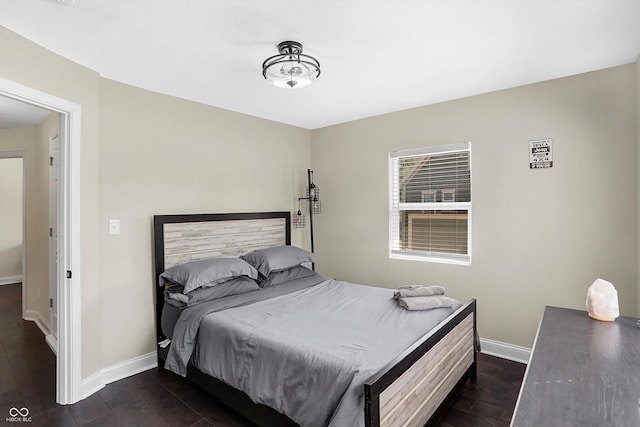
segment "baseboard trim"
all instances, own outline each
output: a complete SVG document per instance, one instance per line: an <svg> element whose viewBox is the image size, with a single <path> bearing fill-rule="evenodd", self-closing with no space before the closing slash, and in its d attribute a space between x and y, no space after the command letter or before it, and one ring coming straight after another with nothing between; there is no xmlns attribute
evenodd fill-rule
<svg viewBox="0 0 640 427"><path fill-rule="evenodd" d="M490 355L526 364L528 364L532 350L528 348L488 339L480 338L481 352Z"/></svg>
<svg viewBox="0 0 640 427"><path fill-rule="evenodd" d="M51 334L46 335L45 340L49 346L56 356L57 356L57 338L54 334L50 333Z"/></svg>
<svg viewBox="0 0 640 427"><path fill-rule="evenodd" d="M2 285L6 285L20 283L24 280L22 276L12 276L10 277L1 277L0 280L0 286Z"/></svg>
<svg viewBox="0 0 640 427"><path fill-rule="evenodd" d="M81 389L82 400L97 392L108 384L137 374L157 367L157 352L152 352L147 354L133 358L123 362L104 368L82 381Z"/></svg>
<svg viewBox="0 0 640 427"><path fill-rule="evenodd" d="M24 320L32 321L36 324L43 334L46 342L49 346L56 357L57 355L57 339L50 331L49 327L45 321L40 314L40 313L34 310L26 310L24 314Z"/></svg>
<svg viewBox="0 0 640 427"><path fill-rule="evenodd" d="M80 401L92 395L102 389L106 385L102 377L101 371L100 371L81 381L81 392Z"/></svg>
<svg viewBox="0 0 640 427"><path fill-rule="evenodd" d="M24 320L32 321L36 323L36 324L42 332L45 337L51 334L49 327L45 321L40 314L40 313L34 310L26 310L24 314Z"/></svg>

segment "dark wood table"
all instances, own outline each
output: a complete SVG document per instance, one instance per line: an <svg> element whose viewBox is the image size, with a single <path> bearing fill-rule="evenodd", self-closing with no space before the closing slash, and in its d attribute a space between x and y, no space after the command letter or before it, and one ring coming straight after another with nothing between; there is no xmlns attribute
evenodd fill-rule
<svg viewBox="0 0 640 427"><path fill-rule="evenodd" d="M640 329L635 318L620 317L614 322L604 322L592 319L583 311L546 306L511 423L511 427L590 427L636 427L640 426Z"/></svg>

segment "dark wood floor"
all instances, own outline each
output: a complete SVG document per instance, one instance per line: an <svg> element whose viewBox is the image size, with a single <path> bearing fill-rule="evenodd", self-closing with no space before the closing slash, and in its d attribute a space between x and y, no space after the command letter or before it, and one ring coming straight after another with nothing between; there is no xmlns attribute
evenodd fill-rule
<svg viewBox="0 0 640 427"><path fill-rule="evenodd" d="M199 389L185 380L162 369L154 369L108 385L97 393L73 405L62 406L55 404L55 357L45 342L42 333L34 323L21 320L21 285L0 285L0 422L15 426L19 423L5 422L11 408L28 408L32 422L27 425L38 426L180 426L252 427L252 425L215 402ZM480 354L477 380L466 383L462 393L443 415L437 427L498 426L508 427L526 365Z"/></svg>

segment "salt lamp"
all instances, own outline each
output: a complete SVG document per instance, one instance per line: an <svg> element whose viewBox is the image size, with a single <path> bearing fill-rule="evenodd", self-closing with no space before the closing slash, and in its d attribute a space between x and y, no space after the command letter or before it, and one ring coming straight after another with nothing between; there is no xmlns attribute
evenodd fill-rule
<svg viewBox="0 0 640 427"><path fill-rule="evenodd" d="M588 289L587 296L586 305L589 317L603 321L614 321L619 315L618 295L616 290L612 283L598 278Z"/></svg>

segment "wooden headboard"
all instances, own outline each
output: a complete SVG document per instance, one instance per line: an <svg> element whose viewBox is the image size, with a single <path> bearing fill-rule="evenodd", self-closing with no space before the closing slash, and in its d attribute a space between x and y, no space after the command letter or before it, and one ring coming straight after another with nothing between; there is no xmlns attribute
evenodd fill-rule
<svg viewBox="0 0 640 427"><path fill-rule="evenodd" d="M156 312L156 328L159 340L164 339L161 329L161 315L165 297L159 286L159 275L172 266L191 261L215 257L239 256L258 249L291 244L291 235L290 212L258 212L254 213L195 214L175 215L154 215L154 241Z"/></svg>

